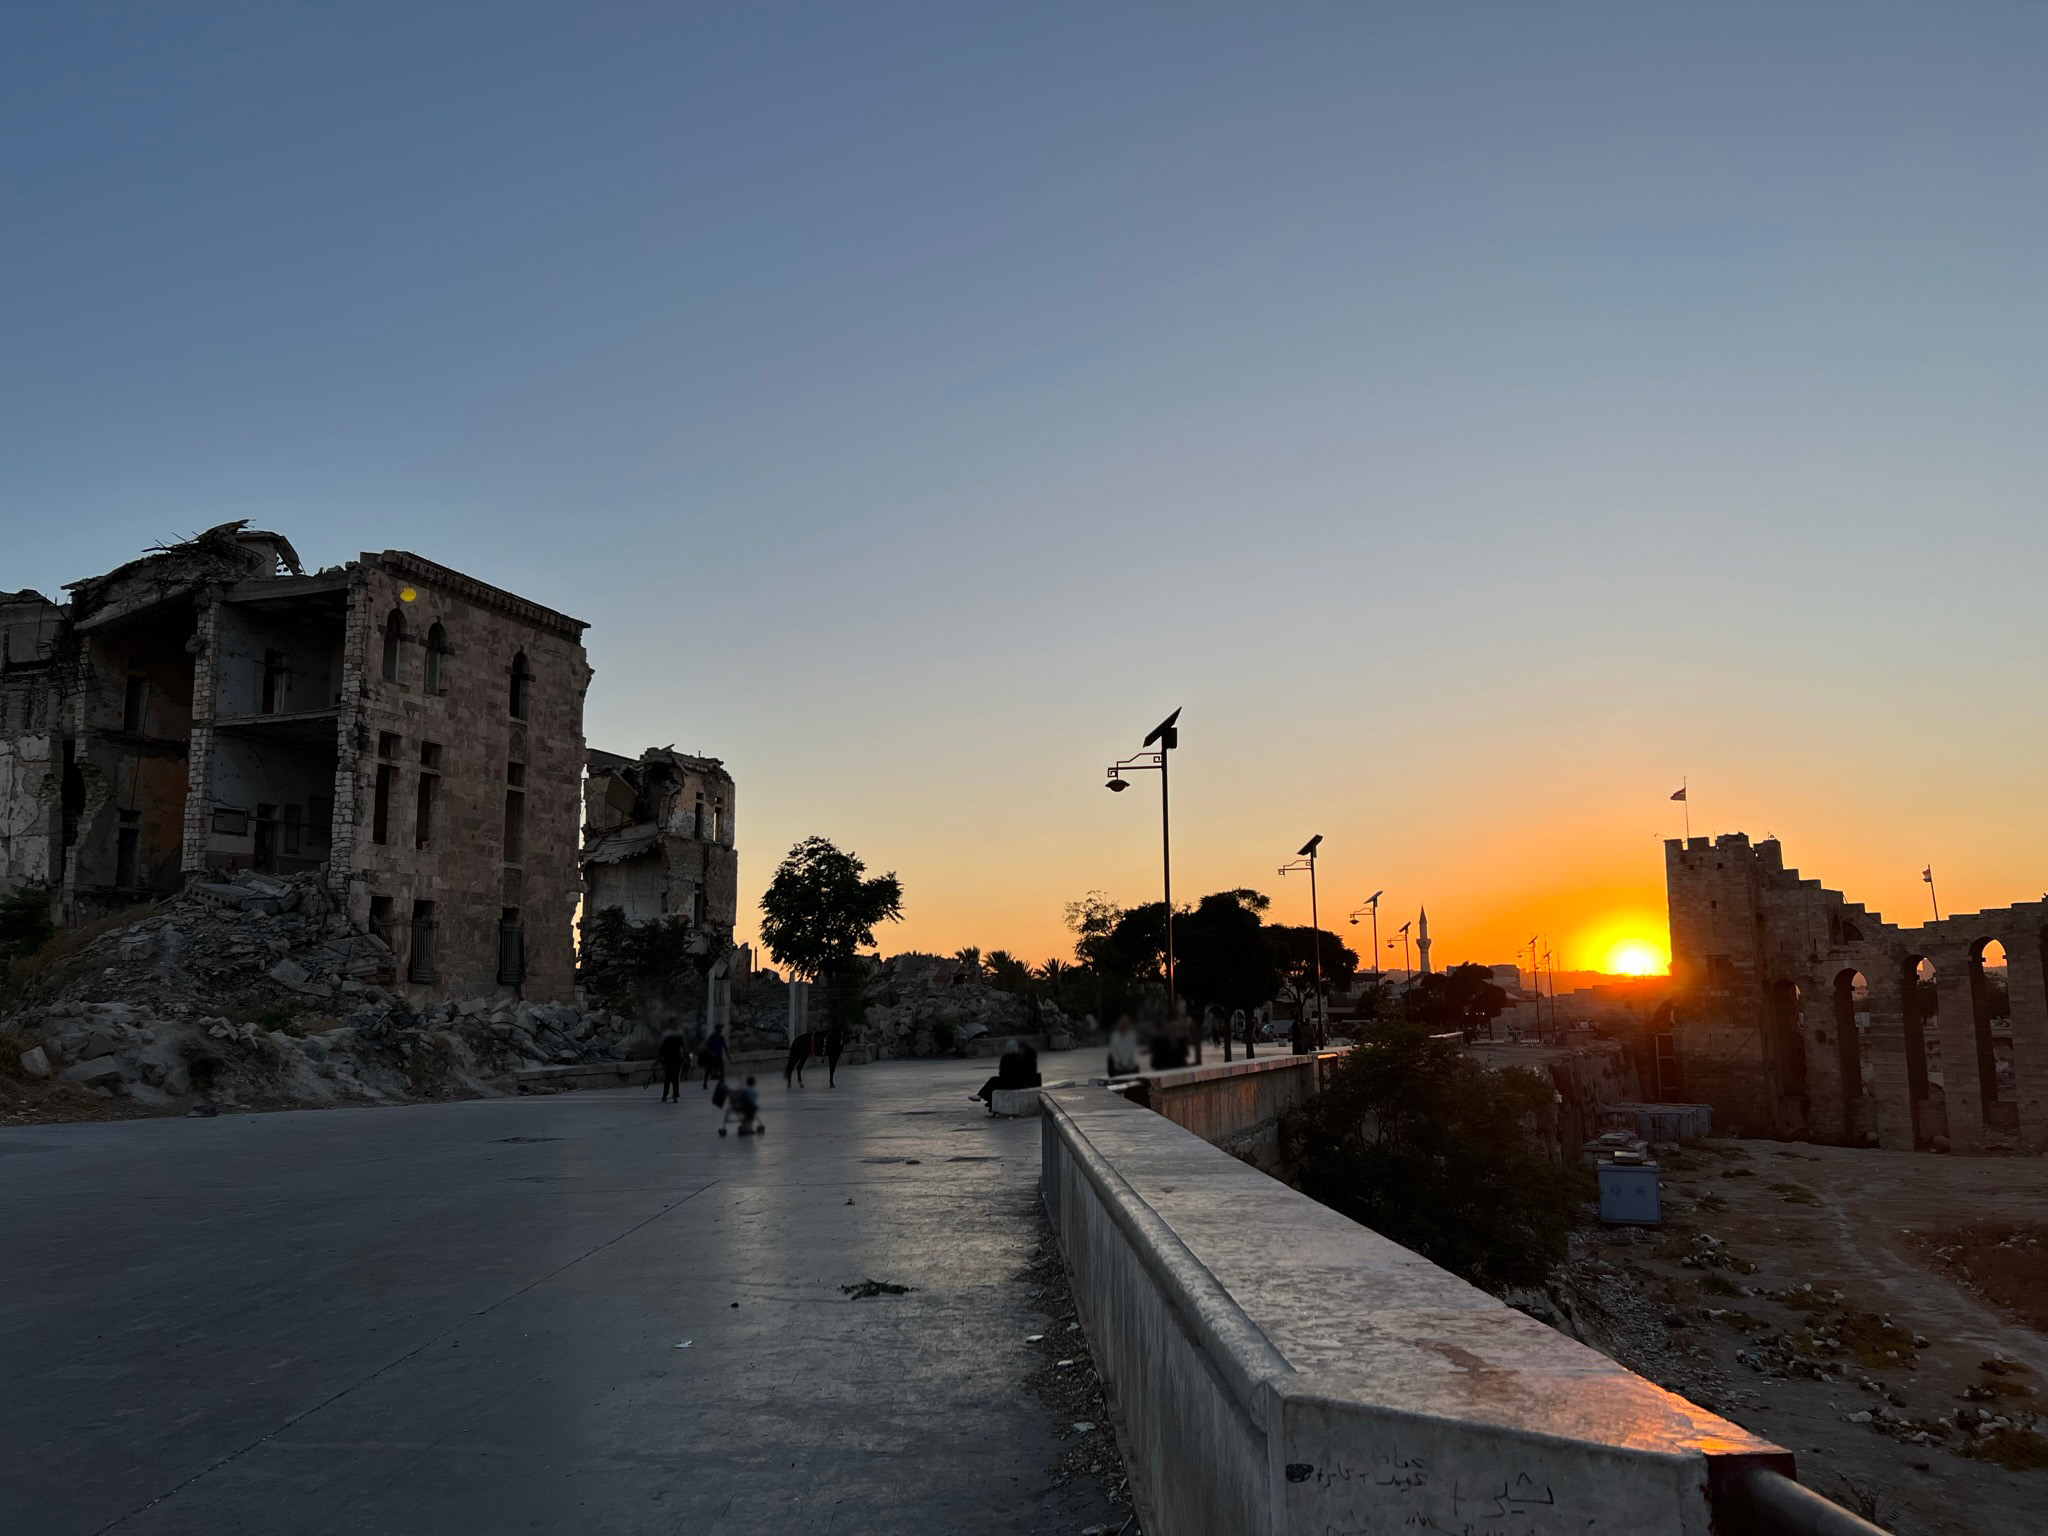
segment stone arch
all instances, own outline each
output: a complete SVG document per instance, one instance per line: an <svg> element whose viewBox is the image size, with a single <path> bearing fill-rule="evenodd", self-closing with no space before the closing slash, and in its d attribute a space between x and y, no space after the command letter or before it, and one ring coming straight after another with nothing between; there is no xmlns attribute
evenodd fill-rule
<svg viewBox="0 0 2048 1536"><path fill-rule="evenodd" d="M1935 966L1922 955L1907 955L1902 962L1899 980L1909 1103L1915 1149L1926 1149L1938 1134L1946 1139L1946 1108L1937 1109L1928 1051L1928 1026L1938 1013L1938 996L1935 984Z"/></svg>
<svg viewBox="0 0 2048 1536"><path fill-rule="evenodd" d="M1836 974L1833 991L1837 1057L1840 1076L1844 1136L1852 1146L1861 1139L1865 1128L1863 1111L1865 1056L1863 1033L1868 1027L1868 982L1862 971L1847 967Z"/></svg>
<svg viewBox="0 0 2048 1536"><path fill-rule="evenodd" d="M1968 981L1977 1058L1977 1090L1985 1129L2017 1132L2019 1107L2014 1070L2007 946L1998 937L1986 936L1975 940L1968 948ZM2004 1083L2013 1083L2012 1091L2007 1092Z"/></svg>

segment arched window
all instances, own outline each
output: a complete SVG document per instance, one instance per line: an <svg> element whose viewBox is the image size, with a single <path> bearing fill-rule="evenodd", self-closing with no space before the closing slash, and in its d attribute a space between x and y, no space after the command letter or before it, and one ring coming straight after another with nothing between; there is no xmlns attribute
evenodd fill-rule
<svg viewBox="0 0 2048 1536"><path fill-rule="evenodd" d="M431 625L427 633L424 663L423 691L430 695L444 694L447 690L447 661L448 649L444 627L437 621Z"/></svg>
<svg viewBox="0 0 2048 1536"><path fill-rule="evenodd" d="M406 637L403 615L400 610L394 608L388 616L383 633L382 677L385 681L396 683L400 678L402 647Z"/></svg>
<svg viewBox="0 0 2048 1536"><path fill-rule="evenodd" d="M511 718L523 720L528 717L531 687L533 676L523 651L516 655L512 664L509 705Z"/></svg>

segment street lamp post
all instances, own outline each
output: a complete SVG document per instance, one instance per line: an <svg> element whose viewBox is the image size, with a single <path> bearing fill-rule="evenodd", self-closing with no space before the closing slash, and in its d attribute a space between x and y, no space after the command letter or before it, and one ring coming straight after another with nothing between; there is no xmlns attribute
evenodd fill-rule
<svg viewBox="0 0 2048 1536"><path fill-rule="evenodd" d="M1164 954L1167 1013L1169 1025L1178 1013L1174 968L1172 925L1170 842L1170 819L1168 789L1168 753L1178 745L1177 720L1181 710L1177 708L1144 738L1143 748L1157 747L1157 751L1143 751L1108 767L1106 788L1113 792L1121 792L1130 786L1124 775L1130 772L1157 770L1161 773L1162 849L1164 912Z"/></svg>
<svg viewBox="0 0 2048 1536"><path fill-rule="evenodd" d="M1318 846L1323 839L1321 834L1316 834L1299 850L1295 860L1281 867L1278 872L1283 876L1287 873L1306 869L1310 876L1311 891L1312 945L1316 1008L1316 1021L1310 1034L1310 1049L1320 1048L1325 1030L1325 1016L1320 958L1320 935L1315 872Z"/></svg>
<svg viewBox="0 0 2048 1536"><path fill-rule="evenodd" d="M1349 921L1355 927L1359 920L1359 913L1370 911L1372 931L1372 950L1375 960L1374 974L1376 987L1379 974L1379 963L1380 943L1377 925L1377 909L1384 891L1376 891L1351 914Z"/></svg>

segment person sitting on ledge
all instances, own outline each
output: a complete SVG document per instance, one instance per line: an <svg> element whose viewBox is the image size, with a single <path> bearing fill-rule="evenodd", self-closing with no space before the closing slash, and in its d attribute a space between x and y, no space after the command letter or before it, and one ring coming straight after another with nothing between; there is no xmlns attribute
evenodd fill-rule
<svg viewBox="0 0 2048 1536"><path fill-rule="evenodd" d="M1025 1041L1012 1041L1000 1056L998 1073L986 1081L972 1099L986 1103L993 1114L993 1093L999 1089L1017 1089L1042 1086L1035 1049Z"/></svg>

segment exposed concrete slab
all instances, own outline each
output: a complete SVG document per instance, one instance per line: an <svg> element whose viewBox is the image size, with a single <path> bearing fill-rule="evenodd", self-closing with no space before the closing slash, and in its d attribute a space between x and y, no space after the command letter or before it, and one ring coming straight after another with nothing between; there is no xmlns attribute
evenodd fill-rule
<svg viewBox="0 0 2048 1536"><path fill-rule="evenodd" d="M764 1084L765 1137L721 1139L702 1088L665 1107L651 1088L407 1107L41 1127L0 1132L0 1354L9 1364L0 1406L0 1530L44 1533L554 1531L658 1532L708 1536L801 1531L1073 1532L1110 1516L1094 1489L1047 1490L1057 1428L1021 1388L1036 1359L1021 1340L1047 1327L1020 1275L1034 1236L1037 1125L990 1118L967 1099L985 1065L907 1061L842 1072L837 1090ZM918 1287L905 1295L850 1302L838 1288L870 1277Z"/></svg>

